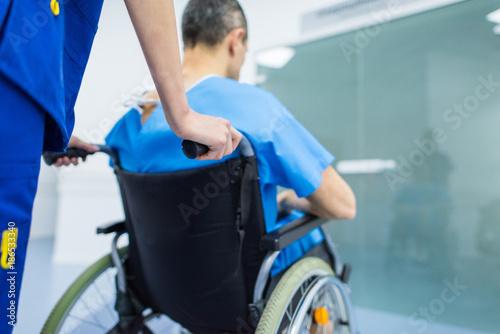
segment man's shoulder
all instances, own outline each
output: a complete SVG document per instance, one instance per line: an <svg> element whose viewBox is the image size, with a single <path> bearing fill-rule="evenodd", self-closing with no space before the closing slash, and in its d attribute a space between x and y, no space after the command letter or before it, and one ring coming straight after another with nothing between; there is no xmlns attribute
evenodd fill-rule
<svg viewBox="0 0 500 334"><path fill-rule="evenodd" d="M132 108L126 112L116 123L116 125L123 126L127 125L128 124L140 124L141 120L141 115L138 110L134 109L136 108Z"/></svg>
<svg viewBox="0 0 500 334"><path fill-rule="evenodd" d="M252 85L225 78L215 77L206 81L188 94L188 101L191 107L195 110L209 115L221 117L229 120L233 126L246 133L250 137L256 136L262 133L262 129L272 129L282 122L289 124L295 123L296 121L287 109L273 94ZM260 136L259 141L264 137ZM265 138L269 139L266 134Z"/></svg>
<svg viewBox="0 0 500 334"><path fill-rule="evenodd" d="M233 94L237 93L242 96L246 96L250 98L255 99L254 102L270 102L279 103L278 99L271 93L251 84L243 83L237 81L232 79L219 77L214 78L212 88L218 90L220 94Z"/></svg>
<svg viewBox="0 0 500 334"><path fill-rule="evenodd" d="M118 135L119 136L123 135L125 132L129 131L131 127L135 128L139 128L141 125L141 116L136 109L132 108L121 117L114 125L107 135L106 140L113 138Z"/></svg>

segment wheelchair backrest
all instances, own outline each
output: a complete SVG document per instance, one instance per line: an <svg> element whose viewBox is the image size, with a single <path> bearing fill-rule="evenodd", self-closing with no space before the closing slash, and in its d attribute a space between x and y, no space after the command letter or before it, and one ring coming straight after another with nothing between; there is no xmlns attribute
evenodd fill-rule
<svg viewBox="0 0 500 334"><path fill-rule="evenodd" d="M129 283L144 305L167 315L191 331L207 333L224 331L231 332L247 319L247 307L252 298L254 284L265 253L259 249L260 238L265 232L265 227L257 168L256 156L238 158L198 169L159 174L144 174L128 172L115 167L122 195L130 244L126 269ZM241 232L244 223L245 238L241 239Z"/></svg>

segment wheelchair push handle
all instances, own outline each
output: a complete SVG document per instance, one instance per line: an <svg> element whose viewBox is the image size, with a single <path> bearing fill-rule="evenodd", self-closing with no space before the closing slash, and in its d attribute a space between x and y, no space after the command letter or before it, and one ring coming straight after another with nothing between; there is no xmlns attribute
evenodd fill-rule
<svg viewBox="0 0 500 334"><path fill-rule="evenodd" d="M190 159L194 159L200 155L206 153L210 149L206 145L191 141L192 140L184 140L182 143L182 148L184 155ZM253 148L250 142L245 135L243 135L239 145L238 144L238 149L242 157L250 157L255 155Z"/></svg>
<svg viewBox="0 0 500 334"><path fill-rule="evenodd" d="M85 158L89 155L91 155L95 153L93 152L89 152L85 150L77 148L70 148L64 153L43 153L43 158L46 164L50 166L58 160L56 159L67 157L71 159L72 158Z"/></svg>
<svg viewBox="0 0 500 334"><path fill-rule="evenodd" d="M183 140L182 145L182 150L185 156L190 159L194 159L203 154L207 153L209 150L208 146L189 140Z"/></svg>
<svg viewBox="0 0 500 334"><path fill-rule="evenodd" d="M46 164L50 166L55 163L57 159L66 157L70 158L84 158L90 155L92 155L96 152L90 152L82 149L76 148L70 148L64 153L43 153L43 158ZM104 145L94 145L99 148L99 152L103 153L108 154L114 163L119 162L117 153L114 149L108 146Z"/></svg>
<svg viewBox="0 0 500 334"><path fill-rule="evenodd" d="M95 153L76 148L69 148L66 153L43 153L43 157L46 164L50 166L57 161L57 159L65 157L72 158L74 157L79 158L84 158ZM205 145L188 140L184 140L182 144L182 149L187 158L193 159L202 154L208 152L209 148ZM247 138L243 136L238 147L240 154L244 157L250 157L255 155L252 145ZM109 155L115 165L119 165L119 157L117 151L111 147L104 145L95 145L100 148L98 151Z"/></svg>
<svg viewBox="0 0 500 334"><path fill-rule="evenodd" d="M66 157L70 158L84 158L89 155L93 155L95 152L89 152L82 149L76 148L70 148L64 153L44 153L43 158L46 164L50 166L55 163L57 159ZM204 154L210 150L206 145L201 144L188 140L184 140L182 144L182 149L185 155L190 159L194 159L200 155ZM104 145L96 145L100 147L100 151L109 154L108 150L103 150Z"/></svg>

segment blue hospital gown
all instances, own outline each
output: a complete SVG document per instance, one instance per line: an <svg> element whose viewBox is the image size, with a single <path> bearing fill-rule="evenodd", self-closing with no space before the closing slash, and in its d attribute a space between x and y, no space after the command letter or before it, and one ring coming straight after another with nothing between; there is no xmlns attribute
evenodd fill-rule
<svg viewBox="0 0 500 334"><path fill-rule="evenodd" d="M318 188L322 181L321 173L333 162L334 158L291 114L273 95L259 88L222 77L212 76L198 83L186 93L190 107L200 113L225 118L248 138L253 146L257 155L262 199L267 231L273 231L291 220L286 218L276 223L277 213L277 186L294 189L299 197L306 197ZM142 173L158 173L197 168L221 161L201 161L186 159L181 150L181 141L171 130L166 122L162 108L158 106L143 126L141 122L141 116L138 111L132 109L118 121L106 138L107 145L118 148L122 168L128 171ZM288 247L279 255L272 268L271 275L274 275L293 262L323 239L321 232L316 229ZM235 152L224 160L236 157L239 153Z"/></svg>

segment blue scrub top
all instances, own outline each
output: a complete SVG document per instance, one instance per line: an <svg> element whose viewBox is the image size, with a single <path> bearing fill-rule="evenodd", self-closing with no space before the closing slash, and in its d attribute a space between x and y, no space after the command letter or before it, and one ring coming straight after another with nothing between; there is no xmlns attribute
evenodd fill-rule
<svg viewBox="0 0 500 334"><path fill-rule="evenodd" d="M244 133L254 147L257 156L263 205L267 232L273 231L301 215L297 212L290 218L277 222L277 203L276 198L278 186L294 189L299 197L306 197L316 190L322 182L321 174L335 159L292 115L272 94L253 86L239 83L234 80L213 76L202 81L188 91L187 96L190 107L200 113L224 118L230 121L233 127ZM159 173L197 168L219 162L190 160L184 156L181 150L181 140L170 130L160 105L142 126L139 111L132 109L117 123L106 138L106 144L118 149L122 168L131 172L146 173ZM293 244L281 253L272 270L273 275L297 259L316 244L322 241L322 236L319 230L315 230L308 235ZM233 158L239 154L236 152L224 159Z"/></svg>
<svg viewBox="0 0 500 334"><path fill-rule="evenodd" d="M26 98L30 98L40 105L46 112L44 140L44 151L63 151L67 146L74 124L74 107L95 34L102 7L103 0L58 0L59 11L52 11L51 0L24 1L2 0L0 4L0 73L26 93ZM7 96L1 98L12 98Z"/></svg>

